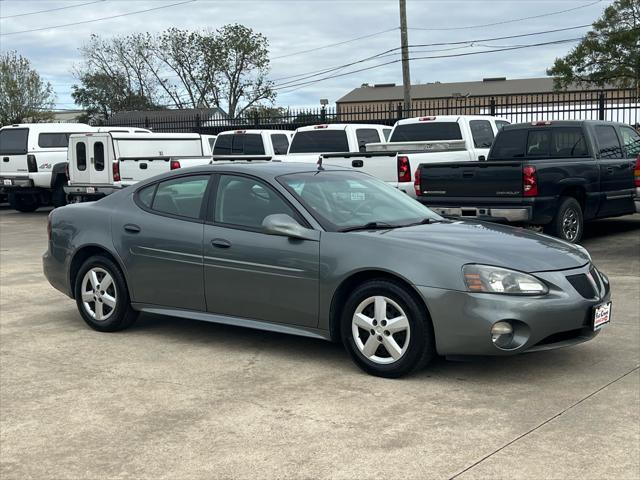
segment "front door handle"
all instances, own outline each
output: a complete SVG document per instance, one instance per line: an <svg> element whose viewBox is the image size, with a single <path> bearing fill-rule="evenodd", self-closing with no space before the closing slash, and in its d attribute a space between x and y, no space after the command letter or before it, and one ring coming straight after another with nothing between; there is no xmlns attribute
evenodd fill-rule
<svg viewBox="0 0 640 480"><path fill-rule="evenodd" d="M357 168L363 167L364 163L364 161L362 160L353 160L352 163L352 167Z"/></svg>
<svg viewBox="0 0 640 480"><path fill-rule="evenodd" d="M606 169L606 173L610 175L614 173L614 168L612 167L607 167Z"/></svg>
<svg viewBox="0 0 640 480"><path fill-rule="evenodd" d="M124 228L124 230L130 233L138 233L142 230L141 229L138 225L132 224L125 224L123 228Z"/></svg>
<svg viewBox="0 0 640 480"><path fill-rule="evenodd" d="M3 162L9 162L10 158L8 157L3 157Z"/></svg>
<svg viewBox="0 0 640 480"><path fill-rule="evenodd" d="M221 239L217 238L212 240L211 243L214 247L221 248L227 248L231 247L231 242L227 241L229 240Z"/></svg>

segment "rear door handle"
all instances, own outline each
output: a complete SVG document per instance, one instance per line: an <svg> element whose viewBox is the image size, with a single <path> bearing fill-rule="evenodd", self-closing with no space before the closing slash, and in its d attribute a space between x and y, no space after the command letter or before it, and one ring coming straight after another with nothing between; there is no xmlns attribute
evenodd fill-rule
<svg viewBox="0 0 640 480"><path fill-rule="evenodd" d="M125 224L124 226L124 230L130 233L138 233L142 230L141 229L138 225L132 224Z"/></svg>
<svg viewBox="0 0 640 480"><path fill-rule="evenodd" d="M227 240L217 238L219 239L214 239L210 242L214 247L221 248L227 248L231 247L231 242Z"/></svg>
<svg viewBox="0 0 640 480"><path fill-rule="evenodd" d="M9 162L10 158L9 160L9 157L3 157L3 162Z"/></svg>
<svg viewBox="0 0 640 480"><path fill-rule="evenodd" d="M352 167L358 168L363 167L364 162L362 161L364 160L353 160L352 163Z"/></svg>
<svg viewBox="0 0 640 480"><path fill-rule="evenodd" d="M614 168L612 167L607 167L606 170L607 174L613 174L614 172Z"/></svg>

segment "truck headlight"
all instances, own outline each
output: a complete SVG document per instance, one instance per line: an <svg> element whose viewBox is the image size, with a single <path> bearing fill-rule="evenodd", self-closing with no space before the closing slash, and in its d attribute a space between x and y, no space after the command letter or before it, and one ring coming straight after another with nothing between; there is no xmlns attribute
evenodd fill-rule
<svg viewBox="0 0 640 480"><path fill-rule="evenodd" d="M548 287L541 281L531 275L516 271L493 266L470 264L463 266L463 276L467 289L472 292L504 294L517 295L543 295L548 293Z"/></svg>

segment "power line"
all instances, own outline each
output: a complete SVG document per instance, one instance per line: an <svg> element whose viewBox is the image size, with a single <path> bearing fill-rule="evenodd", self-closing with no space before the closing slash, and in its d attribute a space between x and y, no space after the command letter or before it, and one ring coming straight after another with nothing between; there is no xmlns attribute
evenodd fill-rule
<svg viewBox="0 0 640 480"><path fill-rule="evenodd" d="M26 13L16 14L4 16L0 17L0 20L33 15L50 12L78 7L92 4L99 3L106 1L107 0L96 0L80 4L76 4L67 6L54 8L32 12Z"/></svg>
<svg viewBox="0 0 640 480"><path fill-rule="evenodd" d="M1 33L0 36L6 36L27 33L48 30L90 23L111 19L158 10L191 3L198 1L199 0L186 0L179 2L160 6L142 10L131 12L88 20L58 25L25 30L13 32Z"/></svg>
<svg viewBox="0 0 640 480"><path fill-rule="evenodd" d="M441 31L460 30L478 28L501 25L518 22L526 20L535 19L561 14L589 7L599 3L603 0L597 0L590 3L576 7L558 11L550 12L542 14L514 19L485 24L455 27L446 27L424 28L414 27L409 30L432 31Z"/></svg>
<svg viewBox="0 0 640 480"><path fill-rule="evenodd" d="M529 48L541 46L552 45L567 43L582 40L583 37L577 37L575 38L566 39L523 45L513 46L489 50L474 52L469 52L454 54L430 56L412 57L409 60L439 59L444 58L450 58L491 53ZM349 75L382 67L400 62L400 58L372 66L350 71L305 82L283 86L276 86L273 90L281 90L296 87L301 87L327 80ZM290 90L286 93L299 89L295 88Z"/></svg>
<svg viewBox="0 0 640 480"><path fill-rule="evenodd" d="M424 44L413 44L408 46L411 48L420 47L424 47L460 45L464 45L468 46L473 44L501 40L533 36L568 31L592 26L589 24L586 24L577 26L522 34L488 38L450 42L443 42ZM386 56L392 52L397 52L401 47L395 47L371 56L334 67L328 68L322 71L310 72L303 74L296 75L295 77L303 76L305 78L300 78L276 85L277 89L306 79L321 75L350 66L365 62L380 57Z"/></svg>
<svg viewBox="0 0 640 480"><path fill-rule="evenodd" d="M389 29L358 37L343 41L309 49L295 52L275 57L270 60L275 60L280 59L311 52L323 49L341 45L364 39L369 38L386 33L397 30L398 26L393 28Z"/></svg>

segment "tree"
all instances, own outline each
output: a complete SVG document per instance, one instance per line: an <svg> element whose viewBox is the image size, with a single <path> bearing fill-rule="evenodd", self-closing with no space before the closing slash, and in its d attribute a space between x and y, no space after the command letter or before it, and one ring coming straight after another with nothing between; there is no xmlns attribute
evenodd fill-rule
<svg viewBox="0 0 640 480"><path fill-rule="evenodd" d="M93 79L92 75L118 77L126 92L139 98L145 98L149 104L178 108L221 107L232 116L239 115L248 108L259 105L263 102L272 102L275 96L271 82L266 79L269 70L268 43L264 36L244 26L235 24L226 26L214 32L181 30L177 28L171 28L157 35L146 33L117 37L107 40L93 34L88 44L80 49L84 60L76 73L81 82ZM103 81L99 83L105 90L97 96L108 98L110 87ZM89 85L83 84L82 88L88 89Z"/></svg>
<svg viewBox="0 0 640 480"><path fill-rule="evenodd" d="M86 120L100 118L107 118L117 111L137 110L145 110L157 108L146 96L131 91L127 84L127 80L119 73L113 76L102 73L87 73L80 76L81 86L73 85L72 90L72 96L76 104L82 106L86 112Z"/></svg>
<svg viewBox="0 0 640 480"><path fill-rule="evenodd" d="M266 78L269 71L268 42L265 36L239 24L233 24L222 27L204 43L205 60L214 66L222 80L222 90L228 115L232 117L242 114L245 110L262 101L273 102L276 96L272 82Z"/></svg>
<svg viewBox="0 0 640 480"><path fill-rule="evenodd" d="M40 121L52 118L51 111L54 105L55 97L51 84L43 80L27 58L21 56L15 50L0 54L0 126L25 121Z"/></svg>
<svg viewBox="0 0 640 480"><path fill-rule="evenodd" d="M612 84L624 88L633 87L640 89L640 2L636 0L616 0L613 4L606 8L601 18L593 23L593 30L587 33L580 43L563 58L557 58L552 68L547 70L547 74L555 77L555 87L560 90L572 83L597 85L601 87L607 84Z"/></svg>

